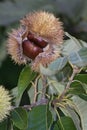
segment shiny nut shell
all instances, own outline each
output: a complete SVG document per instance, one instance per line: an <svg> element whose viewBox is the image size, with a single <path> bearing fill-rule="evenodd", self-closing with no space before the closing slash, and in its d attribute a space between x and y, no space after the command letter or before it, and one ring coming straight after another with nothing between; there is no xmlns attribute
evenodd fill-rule
<svg viewBox="0 0 87 130"><path fill-rule="evenodd" d="M28 40L24 40L26 41L23 41L22 45L23 49L24 56L25 55L33 60L34 58L35 60L35 57L40 53L44 51L39 47L37 46L32 42Z"/></svg>

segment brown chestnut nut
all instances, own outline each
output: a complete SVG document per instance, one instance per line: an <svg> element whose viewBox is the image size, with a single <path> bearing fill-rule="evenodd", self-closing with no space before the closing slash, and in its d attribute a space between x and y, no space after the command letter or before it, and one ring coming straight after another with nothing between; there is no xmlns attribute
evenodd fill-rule
<svg viewBox="0 0 87 130"><path fill-rule="evenodd" d="M34 36L35 35L29 32L27 37L28 39L29 40L33 42Z"/></svg>
<svg viewBox="0 0 87 130"><path fill-rule="evenodd" d="M29 33L27 37L30 41L34 42L34 44L35 44L42 48L46 47L48 43L46 43L48 42L44 40L40 37L36 38L36 36L35 38L33 34Z"/></svg>
<svg viewBox="0 0 87 130"><path fill-rule="evenodd" d="M24 40L26 41L23 41L22 45L23 49L24 56L25 55L33 60L34 58L35 60L35 57L40 53L44 51L39 47L37 46L32 42L28 40Z"/></svg>

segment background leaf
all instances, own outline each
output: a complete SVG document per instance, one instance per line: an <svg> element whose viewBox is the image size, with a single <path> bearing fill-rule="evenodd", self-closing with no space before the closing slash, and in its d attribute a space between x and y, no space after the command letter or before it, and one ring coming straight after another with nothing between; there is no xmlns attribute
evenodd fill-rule
<svg viewBox="0 0 87 130"><path fill-rule="evenodd" d="M75 105L75 109L78 114L79 114L81 121L81 125L83 130L87 130L87 122L86 124L87 120L87 102L77 96L74 96L73 99L73 101Z"/></svg>
<svg viewBox="0 0 87 130"><path fill-rule="evenodd" d="M48 76L51 76L55 74L57 72L50 70L52 69L46 68L42 65L40 65L40 70L41 74Z"/></svg>
<svg viewBox="0 0 87 130"><path fill-rule="evenodd" d="M76 130L82 130L81 127L80 123L81 124L80 118L78 114L75 110L76 109L72 108L72 105L70 105L68 106L64 107L66 108L60 107L60 109L64 114L66 116L70 117L73 121L76 128Z"/></svg>
<svg viewBox="0 0 87 130"><path fill-rule="evenodd" d="M76 39L73 37L75 39L69 39L64 42L62 54L67 56L67 54L68 56L71 52L80 50L82 48L78 41L76 43Z"/></svg>
<svg viewBox="0 0 87 130"><path fill-rule="evenodd" d="M60 130L59 125L58 127L58 123L55 123L53 130Z"/></svg>
<svg viewBox="0 0 87 130"><path fill-rule="evenodd" d="M55 75L57 80L60 82L63 82L61 83L68 81L68 79L70 76L72 72L72 69L70 65L68 63L64 68Z"/></svg>
<svg viewBox="0 0 87 130"><path fill-rule="evenodd" d="M19 78L17 88L18 86L18 95L19 97L22 96L23 93L30 83L35 77L36 76L34 72L33 72L29 66L26 66L22 71L20 74L20 77Z"/></svg>
<svg viewBox="0 0 87 130"><path fill-rule="evenodd" d="M63 46L62 54L66 56L68 56L70 53L77 52L84 47L87 47L87 43L86 42L79 39L77 39L69 34L70 33L65 32L65 35L71 39L69 39L65 40Z"/></svg>
<svg viewBox="0 0 87 130"><path fill-rule="evenodd" d="M42 105L40 106L35 107L29 112L28 117L28 126L27 130L47 130L47 106L46 105Z"/></svg>
<svg viewBox="0 0 87 130"><path fill-rule="evenodd" d="M58 120L58 122L59 126L60 125L60 129L63 130L76 130L76 128L74 124L72 119L69 117L61 117L59 122ZM61 120L61 123L60 122ZM62 126L61 124L62 123Z"/></svg>
<svg viewBox="0 0 87 130"><path fill-rule="evenodd" d="M68 94L72 94L77 95L86 94L85 87L83 83L78 80L76 81L74 81L71 85L70 90L69 88Z"/></svg>
<svg viewBox="0 0 87 130"><path fill-rule="evenodd" d="M62 70L65 66L67 63L67 58L66 57L63 57L59 58L52 62L51 63L49 66L50 69L57 72L55 73L58 73L58 71Z"/></svg>
<svg viewBox="0 0 87 130"><path fill-rule="evenodd" d="M81 81L83 83L87 84L87 74L78 74L75 76L75 80Z"/></svg>
<svg viewBox="0 0 87 130"><path fill-rule="evenodd" d="M66 57L63 57L59 58L49 64L48 68L43 67L45 66L40 65L40 69L41 73L45 75L50 76L54 75L63 69L67 63L67 58Z"/></svg>
<svg viewBox="0 0 87 130"><path fill-rule="evenodd" d="M58 82L59 81L51 80L49 78L48 82L49 86L48 91L48 93L53 95L54 94L61 94L63 91L65 87L62 83Z"/></svg>
<svg viewBox="0 0 87 130"><path fill-rule="evenodd" d="M74 65L79 66L77 67L82 67L87 66L87 48L85 47L81 49L77 52L72 52L69 56L69 61Z"/></svg>
<svg viewBox="0 0 87 130"><path fill-rule="evenodd" d="M80 118L78 114L72 107L68 106L67 105L66 109L68 113L69 114L65 114L70 117L71 117L75 125L77 130L81 130L81 124L80 126L81 123Z"/></svg>
<svg viewBox="0 0 87 130"><path fill-rule="evenodd" d="M13 122L13 123L16 127L20 129L24 129L27 128L28 124L28 119L26 110L25 110L22 108L18 108L14 109L11 113L11 118Z"/></svg>
<svg viewBox="0 0 87 130"><path fill-rule="evenodd" d="M63 117L61 117L59 122L59 120L56 122L55 123L53 130L77 130L74 124L72 119L70 117L66 116Z"/></svg>

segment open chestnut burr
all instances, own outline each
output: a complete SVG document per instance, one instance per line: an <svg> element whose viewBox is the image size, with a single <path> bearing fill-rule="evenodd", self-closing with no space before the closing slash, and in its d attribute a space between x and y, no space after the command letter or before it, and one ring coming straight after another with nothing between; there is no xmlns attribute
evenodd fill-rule
<svg viewBox="0 0 87 130"><path fill-rule="evenodd" d="M51 13L43 11L37 11L35 12L31 12L24 17L24 18L20 20L20 27L17 29L12 29L12 31L13 32L9 33L8 44L7 46L8 52L13 60L20 65L21 64L29 64L34 71L38 72L40 71L40 67L41 63L44 67L46 67L53 61L57 59L60 55L61 46L63 42L64 31L63 28L63 23Z"/></svg>

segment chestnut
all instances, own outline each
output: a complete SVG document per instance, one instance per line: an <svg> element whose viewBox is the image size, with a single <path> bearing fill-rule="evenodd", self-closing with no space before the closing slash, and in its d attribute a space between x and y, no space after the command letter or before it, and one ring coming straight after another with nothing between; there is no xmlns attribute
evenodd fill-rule
<svg viewBox="0 0 87 130"><path fill-rule="evenodd" d="M40 37L36 38L36 36L35 38L33 34L29 33L27 37L31 42L33 42L41 48L42 48L46 47L48 43L46 43L48 42L44 40Z"/></svg>
<svg viewBox="0 0 87 130"><path fill-rule="evenodd" d="M37 46L32 42L28 40L26 40L22 42L23 51L24 55L25 55L33 60L34 60L37 55L42 52L43 52L43 49Z"/></svg>

